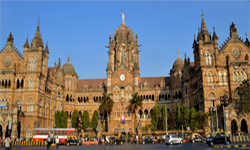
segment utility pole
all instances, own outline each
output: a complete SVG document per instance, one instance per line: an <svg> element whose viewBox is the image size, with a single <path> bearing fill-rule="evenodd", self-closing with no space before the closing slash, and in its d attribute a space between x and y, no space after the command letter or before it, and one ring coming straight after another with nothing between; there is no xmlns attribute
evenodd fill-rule
<svg viewBox="0 0 250 150"><path fill-rule="evenodd" d="M165 109L166 117L166 136L168 134L167 131L168 131L167 124L167 117L168 113L167 112L167 107L166 109L167 105L165 105Z"/></svg>
<svg viewBox="0 0 250 150"><path fill-rule="evenodd" d="M217 105L216 107L216 121L217 125L216 123L217 126L216 127L217 131L219 131L218 126L218 118L217 109Z"/></svg>
<svg viewBox="0 0 250 150"><path fill-rule="evenodd" d="M213 114L212 109L211 102L210 100L210 105L211 117L211 129L212 127L211 132L213 133L214 132L213 125Z"/></svg>
<svg viewBox="0 0 250 150"><path fill-rule="evenodd" d="M225 117L224 104L223 107L223 112L224 124L225 138L225 144L227 144L227 140L226 129L226 124Z"/></svg>

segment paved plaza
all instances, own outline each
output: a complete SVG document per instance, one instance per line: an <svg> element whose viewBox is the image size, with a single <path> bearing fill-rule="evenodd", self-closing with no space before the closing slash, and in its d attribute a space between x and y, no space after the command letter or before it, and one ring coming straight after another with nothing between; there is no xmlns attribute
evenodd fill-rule
<svg viewBox="0 0 250 150"><path fill-rule="evenodd" d="M83 150L81 149L88 150L118 150L116 149L123 150L166 150L164 149L171 150L210 150L214 149L215 150L215 148L208 146L204 143L197 143L193 144L191 143L185 143L182 145L174 145L156 144L148 144L144 145L140 144L126 144L128 143L121 145L91 145L85 146L87 145L77 146L72 146L60 145L58 149L61 150ZM45 150L48 148L44 146L42 147L12 147L12 150ZM230 148L232 150L237 150L235 149L242 150L249 150L249 147L245 147L247 148ZM56 150L56 147L50 147L50 150ZM223 147L222 149L219 150L223 150ZM228 148L224 148L227 149L229 149Z"/></svg>

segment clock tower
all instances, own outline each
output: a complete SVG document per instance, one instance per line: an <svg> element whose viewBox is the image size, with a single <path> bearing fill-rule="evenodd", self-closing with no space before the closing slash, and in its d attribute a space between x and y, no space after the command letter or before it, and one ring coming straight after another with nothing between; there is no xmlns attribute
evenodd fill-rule
<svg viewBox="0 0 250 150"><path fill-rule="evenodd" d="M115 115L110 118L115 117L111 121L119 121L122 114L128 112L127 107L131 98L131 94L139 90L140 73L139 60L139 52L138 47L141 45L138 45L138 39L137 32L135 38L133 33L129 27L127 27L124 21L124 14L122 14L123 21L120 27L114 33L113 37L109 36L109 46L105 46L110 49L108 50L109 59L106 70L107 72L107 93L114 93L112 98L114 102L113 111L116 111ZM114 125L118 125L118 122L114 122ZM125 124L131 122L129 121L125 121Z"/></svg>

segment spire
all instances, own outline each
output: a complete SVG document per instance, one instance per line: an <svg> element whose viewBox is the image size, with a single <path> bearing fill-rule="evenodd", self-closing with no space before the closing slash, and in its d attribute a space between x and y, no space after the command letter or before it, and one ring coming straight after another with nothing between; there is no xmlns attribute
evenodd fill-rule
<svg viewBox="0 0 250 150"><path fill-rule="evenodd" d="M23 46L25 48L29 48L28 38L28 34L27 33L27 37L25 42Z"/></svg>
<svg viewBox="0 0 250 150"><path fill-rule="evenodd" d="M213 27L213 40L218 40L218 36L217 36L215 31L215 27Z"/></svg>
<svg viewBox="0 0 250 150"><path fill-rule="evenodd" d="M69 54L68 56L68 63L69 61Z"/></svg>
<svg viewBox="0 0 250 150"><path fill-rule="evenodd" d="M250 43L248 39L247 32L246 34L246 38L245 45L250 46Z"/></svg>
<svg viewBox="0 0 250 150"><path fill-rule="evenodd" d="M204 14L202 12L202 17L201 30L202 34L207 33L208 33L206 25L204 19Z"/></svg>
<svg viewBox="0 0 250 150"><path fill-rule="evenodd" d="M42 38L41 37L39 23L40 25L40 23L38 19L38 23L36 31L35 36L31 43L31 48L43 47L44 44Z"/></svg>
<svg viewBox="0 0 250 150"><path fill-rule="evenodd" d="M136 32L136 42L138 42L138 38L137 31Z"/></svg>
<svg viewBox="0 0 250 150"><path fill-rule="evenodd" d="M178 49L178 58L180 58L180 53Z"/></svg>
<svg viewBox="0 0 250 150"><path fill-rule="evenodd" d="M12 36L11 31L8 38L7 37L7 42L9 42L13 43L14 37L13 39L13 34Z"/></svg>
<svg viewBox="0 0 250 150"><path fill-rule="evenodd" d="M48 39L46 42L46 46L44 51L45 53L49 53L48 44Z"/></svg>
<svg viewBox="0 0 250 150"><path fill-rule="evenodd" d="M235 25L232 21L232 24L230 26L230 37L235 36L237 37L237 28L236 30Z"/></svg>
<svg viewBox="0 0 250 150"><path fill-rule="evenodd" d="M194 49L197 43L195 37L195 33L194 35L194 39L193 43L193 47Z"/></svg>

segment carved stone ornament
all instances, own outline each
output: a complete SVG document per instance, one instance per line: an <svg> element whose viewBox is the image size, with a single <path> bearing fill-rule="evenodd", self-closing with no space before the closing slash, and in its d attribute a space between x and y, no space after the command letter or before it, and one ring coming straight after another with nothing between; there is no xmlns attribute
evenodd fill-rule
<svg viewBox="0 0 250 150"><path fill-rule="evenodd" d="M233 57L238 58L240 57L241 53L240 49L237 47L233 47L232 49L232 53Z"/></svg>
<svg viewBox="0 0 250 150"><path fill-rule="evenodd" d="M4 59L4 64L7 68L8 67L11 65L12 61L12 60L11 56L7 55Z"/></svg>

